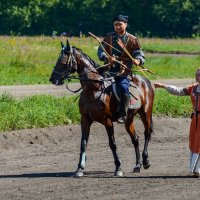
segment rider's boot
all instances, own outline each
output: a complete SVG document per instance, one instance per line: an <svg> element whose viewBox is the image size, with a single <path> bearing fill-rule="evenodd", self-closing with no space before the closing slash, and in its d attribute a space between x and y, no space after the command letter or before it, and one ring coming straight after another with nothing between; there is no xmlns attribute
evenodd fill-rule
<svg viewBox="0 0 200 200"><path fill-rule="evenodd" d="M121 93L121 98L120 113L120 117L118 118L118 122L120 123L124 123L126 121L128 108L129 107L130 99L131 99L130 95L129 95L125 93L123 93L122 95Z"/></svg>

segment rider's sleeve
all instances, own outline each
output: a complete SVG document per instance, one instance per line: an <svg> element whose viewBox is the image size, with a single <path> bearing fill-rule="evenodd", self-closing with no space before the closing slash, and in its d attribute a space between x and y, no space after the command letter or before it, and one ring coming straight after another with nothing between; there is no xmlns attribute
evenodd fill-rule
<svg viewBox="0 0 200 200"><path fill-rule="evenodd" d="M188 94L186 92L185 88L181 87L179 87L171 85L166 85L165 88L169 93L174 95L181 96L187 96Z"/></svg>
<svg viewBox="0 0 200 200"><path fill-rule="evenodd" d="M135 37L134 44L134 48L132 52L132 54L135 59L139 59L140 61L140 65L144 65L145 59L144 53L143 52L141 48L141 46L138 39L136 38Z"/></svg>
<svg viewBox="0 0 200 200"><path fill-rule="evenodd" d="M97 55L100 61L105 61L105 60L107 57L106 53L104 52L101 46L98 47Z"/></svg>
<svg viewBox="0 0 200 200"><path fill-rule="evenodd" d="M133 56L135 59L139 59L140 61L140 65L144 65L145 59L145 57L143 51L141 49L137 49L133 51Z"/></svg>

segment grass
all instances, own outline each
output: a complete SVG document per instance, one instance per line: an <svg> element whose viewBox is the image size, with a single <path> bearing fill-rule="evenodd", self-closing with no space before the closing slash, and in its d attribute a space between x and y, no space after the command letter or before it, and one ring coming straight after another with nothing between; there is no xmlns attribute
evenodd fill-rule
<svg viewBox="0 0 200 200"><path fill-rule="evenodd" d="M149 52L153 52L172 53L179 53L196 54L200 55L200 40L199 38L193 39L169 39L151 38L142 38L141 41L142 46L144 51Z"/></svg>
<svg viewBox="0 0 200 200"><path fill-rule="evenodd" d="M8 94L2 94L0 97L0 131L9 131L19 129L32 128L52 126L63 124L67 124L76 123L80 121L79 108L78 110L77 102L74 103L75 97L65 98L67 97L57 97L49 95L39 95L25 98L21 100L17 100Z"/></svg>
<svg viewBox="0 0 200 200"><path fill-rule="evenodd" d="M0 97L0 131L8 131L20 129L46 127L67 124L72 124L80 123L80 116L77 102L74 102L77 97L57 97L50 95L39 95L23 98L25 99L17 100L8 94L2 94ZM181 117L189 117L192 109L189 97L181 97L173 96L168 93L164 90L156 90L154 106L153 110L153 114L157 116Z"/></svg>
<svg viewBox="0 0 200 200"><path fill-rule="evenodd" d="M160 89L161 90L156 89L155 96L153 112L154 115L160 116L179 117L189 117L192 112L192 106L191 101L189 96L175 96L168 93L164 90Z"/></svg>
<svg viewBox="0 0 200 200"><path fill-rule="evenodd" d="M6 37L0 36L0 77L1 75L0 85L11 85L34 84L48 84L50 75L58 57L61 49L60 41L66 42L66 38L55 38L39 36L41 37ZM157 73L157 76L148 76L152 79L163 78L187 78L193 76L194 70L200 66L200 56L192 57L178 57L162 56L158 57L146 56L146 61L145 65ZM155 39L149 39L141 38L141 42L146 52L176 52L193 53L200 52L200 39L179 39L175 40ZM98 46L98 42L91 37L85 38L76 38L69 38L70 44L79 48L80 48L94 60L99 63L96 53Z"/></svg>
<svg viewBox="0 0 200 200"><path fill-rule="evenodd" d="M154 57L150 56L146 58L146 61L145 66L146 66L153 71L156 72L156 75L152 75L148 74L149 78L152 79L173 79L178 78L176 79L187 78L193 78L197 68L200 68L200 56L192 57L172 57L168 56L162 57Z"/></svg>

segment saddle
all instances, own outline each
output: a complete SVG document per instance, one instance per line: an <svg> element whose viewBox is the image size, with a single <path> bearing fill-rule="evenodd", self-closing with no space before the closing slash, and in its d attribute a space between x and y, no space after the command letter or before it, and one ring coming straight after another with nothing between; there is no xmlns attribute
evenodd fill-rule
<svg viewBox="0 0 200 200"><path fill-rule="evenodd" d="M130 84L129 91L131 95L131 97L129 105L129 109L136 109L140 108L142 104L141 103L141 93L138 87L131 81ZM112 79L110 79L106 85L107 85L107 86L111 84L112 88L112 90L118 102L120 102L120 91L116 85L116 83L113 77Z"/></svg>

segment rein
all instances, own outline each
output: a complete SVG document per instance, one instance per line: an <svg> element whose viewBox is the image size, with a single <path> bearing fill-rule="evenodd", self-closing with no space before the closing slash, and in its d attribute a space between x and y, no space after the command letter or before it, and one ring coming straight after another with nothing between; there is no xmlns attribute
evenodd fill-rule
<svg viewBox="0 0 200 200"><path fill-rule="evenodd" d="M104 83L104 81L105 79L98 80L82 78L78 77L81 75L83 75L91 72L95 73L97 72L91 71L88 72L86 73L87 72L76 75L78 76L71 75L73 76L69 76L64 80L67 80L67 84L66 82L65 85L68 91L69 90L71 92L75 93L79 92L82 88L81 86L79 89L72 91L74 90L69 89L68 85L71 79L77 79L75 80L85 81L97 83L101 83L100 84Z"/></svg>
<svg viewBox="0 0 200 200"><path fill-rule="evenodd" d="M66 84L65 82L65 85L66 89L70 91L71 92L75 93L79 92L82 88L81 86L79 89L75 90L68 89L70 88L68 86L69 82L68 80Z"/></svg>

